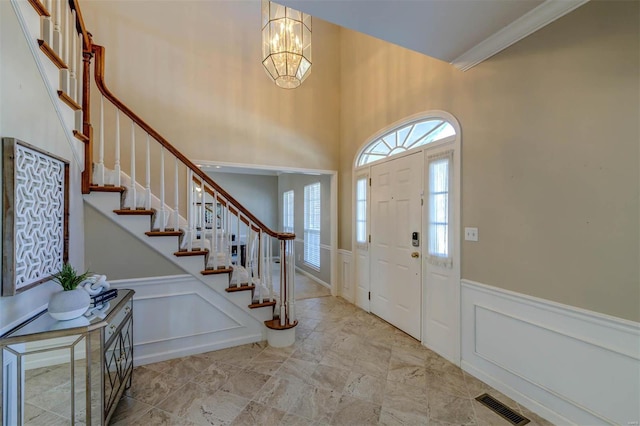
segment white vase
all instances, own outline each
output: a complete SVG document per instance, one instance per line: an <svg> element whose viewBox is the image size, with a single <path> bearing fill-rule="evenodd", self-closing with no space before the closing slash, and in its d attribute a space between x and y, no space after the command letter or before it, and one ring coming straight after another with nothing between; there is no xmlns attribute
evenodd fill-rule
<svg viewBox="0 0 640 426"><path fill-rule="evenodd" d="M81 316L86 312L90 305L91 300L89 295L83 288L76 288L78 289L67 291L61 291L54 293L50 299L48 306L48 312L55 320L69 320L77 318Z"/></svg>

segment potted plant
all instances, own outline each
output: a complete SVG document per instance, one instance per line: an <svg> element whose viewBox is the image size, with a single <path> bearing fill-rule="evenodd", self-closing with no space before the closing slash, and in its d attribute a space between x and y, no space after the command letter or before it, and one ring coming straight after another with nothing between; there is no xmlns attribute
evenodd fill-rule
<svg viewBox="0 0 640 426"><path fill-rule="evenodd" d="M79 317L84 314L90 305L91 300L89 294L81 287L77 287L91 275L89 271L79 274L69 263L65 263L60 271L52 276L53 280L60 284L63 290L53 294L49 302L48 309L49 314L55 319L60 320L70 320Z"/></svg>

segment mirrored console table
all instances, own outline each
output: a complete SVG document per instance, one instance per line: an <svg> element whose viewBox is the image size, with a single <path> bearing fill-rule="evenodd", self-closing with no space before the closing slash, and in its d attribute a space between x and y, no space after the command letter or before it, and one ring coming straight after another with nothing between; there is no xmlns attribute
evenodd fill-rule
<svg viewBox="0 0 640 426"><path fill-rule="evenodd" d="M117 297L106 302L100 307L90 309L86 315L70 321L57 321L50 316L46 310L0 337L0 382L2 386L2 425L65 424L107 425L123 392L131 385L133 366L133 290L119 289Z"/></svg>

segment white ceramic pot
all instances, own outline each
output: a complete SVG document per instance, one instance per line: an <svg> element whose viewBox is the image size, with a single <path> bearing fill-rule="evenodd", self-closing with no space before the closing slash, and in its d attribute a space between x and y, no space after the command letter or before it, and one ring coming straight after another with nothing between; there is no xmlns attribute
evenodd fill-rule
<svg viewBox="0 0 640 426"><path fill-rule="evenodd" d="M91 300L89 294L82 288L76 288L78 289L67 291L61 291L54 293L50 299L48 306L48 312L55 320L69 320L77 318L81 316L86 312L90 305Z"/></svg>

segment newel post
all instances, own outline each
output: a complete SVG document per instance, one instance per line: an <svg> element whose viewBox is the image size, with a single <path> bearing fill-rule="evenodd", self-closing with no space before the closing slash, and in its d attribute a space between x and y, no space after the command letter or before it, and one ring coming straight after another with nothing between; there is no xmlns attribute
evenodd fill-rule
<svg viewBox="0 0 640 426"><path fill-rule="evenodd" d="M90 72L91 60L93 57L91 33L89 33L88 41L90 45L87 45L86 38L83 47L83 73L82 96L82 111L83 117L82 132L86 139L84 153L84 169L82 173L82 193L86 194L90 192L92 170L93 152L93 129L91 124L90 105L90 91L91 83Z"/></svg>

